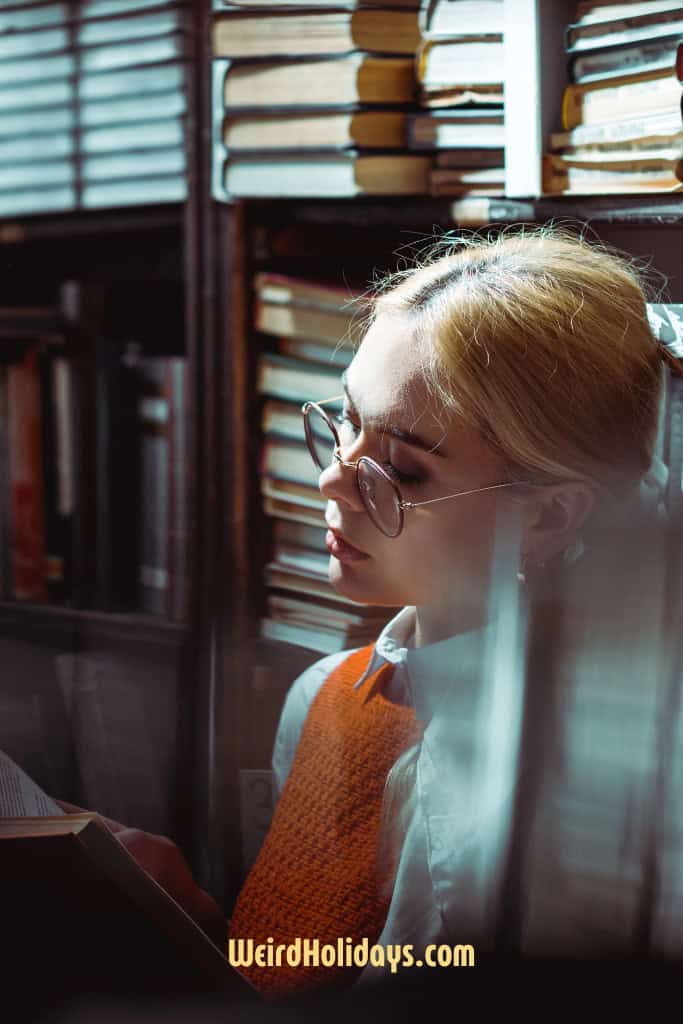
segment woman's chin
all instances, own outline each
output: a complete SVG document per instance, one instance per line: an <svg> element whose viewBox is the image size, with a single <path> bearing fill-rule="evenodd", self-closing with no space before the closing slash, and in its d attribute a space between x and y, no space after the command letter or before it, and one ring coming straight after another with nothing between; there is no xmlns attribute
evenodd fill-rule
<svg viewBox="0 0 683 1024"><path fill-rule="evenodd" d="M331 556L329 567L329 581L336 592L358 603L371 605L391 607L401 607L407 602L403 602L396 596L376 588L376 580L370 577L354 571L353 564L343 564Z"/></svg>

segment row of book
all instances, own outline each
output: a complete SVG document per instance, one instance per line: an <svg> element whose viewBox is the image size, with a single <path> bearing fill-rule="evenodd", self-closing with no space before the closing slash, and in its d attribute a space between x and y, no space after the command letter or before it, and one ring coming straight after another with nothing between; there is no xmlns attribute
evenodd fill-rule
<svg viewBox="0 0 683 1024"><path fill-rule="evenodd" d="M271 549L264 570L268 613L261 618L261 634L271 639L282 640L326 653L370 642L390 616L388 609L359 604L336 592L328 580L329 555L325 545L325 499L318 489L319 472L312 461L305 440L301 403L307 400L324 400L341 392L340 374L353 358L353 292L318 282L262 272L255 277L254 329L270 337L270 348L260 352L257 387L261 400L262 443L260 461L260 482L264 513L268 518Z"/></svg>
<svg viewBox="0 0 683 1024"><path fill-rule="evenodd" d="M552 134L544 163L544 190L548 192L579 193L642 192L678 190L682 179L681 162L683 155L683 112L681 82L683 78L683 4L670 0L653 0L635 3L579 2L575 22L566 29L566 46L571 83L565 88L563 99L563 131Z"/></svg>
<svg viewBox="0 0 683 1024"><path fill-rule="evenodd" d="M385 4L325 3L265 7L255 0L236 5L214 0L213 35L214 194L220 198L266 196L351 196L361 194L500 194L504 193L503 36L504 0L385 0Z"/></svg>
<svg viewBox="0 0 683 1024"><path fill-rule="evenodd" d="M0 597L5 600L57 603L120 612L144 612L182 622L187 618L188 579L185 476L187 441L187 407L186 360L178 357L144 357L137 349L92 339L84 346L62 318L60 309L3 309L0 318Z"/></svg>
<svg viewBox="0 0 683 1024"><path fill-rule="evenodd" d="M81 3L32 3L4 5L0 13L0 215L183 200L187 193L186 133L188 58L187 3L152 0L85 0Z"/></svg>

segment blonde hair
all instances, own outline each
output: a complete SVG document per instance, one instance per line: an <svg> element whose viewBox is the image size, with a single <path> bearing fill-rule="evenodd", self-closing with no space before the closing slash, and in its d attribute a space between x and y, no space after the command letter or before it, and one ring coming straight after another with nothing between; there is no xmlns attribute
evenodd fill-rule
<svg viewBox="0 0 683 1024"><path fill-rule="evenodd" d="M646 279L633 260L559 227L506 231L497 237L464 236L437 246L416 266L385 276L375 287L369 320L386 313L406 315L414 320L416 344L423 345L423 376L430 391L445 408L465 417L504 458L509 478L548 483L577 478L593 481L604 489L606 506L628 497L650 466L657 434L661 381L661 353L646 316ZM416 801L415 778L419 745L404 752L386 779L377 860L395 866Z"/></svg>
<svg viewBox="0 0 683 1024"><path fill-rule="evenodd" d="M424 348L423 374L428 387L444 407L467 418L505 459L510 476L547 484L568 478L594 480L614 496L623 498L649 469L656 437L660 389L660 353L647 319L645 281L634 261L556 226L503 232L499 237L463 236L433 249L426 262L383 278L376 287L370 315L405 314L414 320L416 342Z"/></svg>

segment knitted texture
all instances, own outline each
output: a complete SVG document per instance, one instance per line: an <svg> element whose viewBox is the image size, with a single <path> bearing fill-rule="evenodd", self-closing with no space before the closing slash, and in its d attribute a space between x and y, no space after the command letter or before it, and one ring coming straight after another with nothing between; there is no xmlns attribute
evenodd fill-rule
<svg viewBox="0 0 683 1024"><path fill-rule="evenodd" d="M390 867L378 863L377 848L383 792L387 775L399 755L422 735L422 726L416 721L413 709L388 701L380 691L393 673L393 665L384 665L357 690L353 687L369 663L373 648L372 644L350 655L328 676L309 708L296 753L262 849L239 895L231 921L229 938L288 944L297 939L319 939L320 946L351 938L355 943L366 937L370 945L378 939L386 919L393 879ZM288 965L283 956L281 966L239 967L263 994L276 998L308 992L324 986L352 984L361 968L341 966Z"/></svg>

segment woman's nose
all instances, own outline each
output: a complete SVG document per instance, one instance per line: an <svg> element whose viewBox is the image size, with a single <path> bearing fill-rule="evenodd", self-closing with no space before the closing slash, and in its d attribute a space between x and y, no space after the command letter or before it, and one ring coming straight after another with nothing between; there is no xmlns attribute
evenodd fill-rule
<svg viewBox="0 0 683 1024"><path fill-rule="evenodd" d="M364 508L357 485L355 469L349 466L342 466L337 459L333 459L330 465L320 473L318 484L319 490L328 500L332 500L352 511L363 511ZM344 452L342 456L347 461L351 461Z"/></svg>

